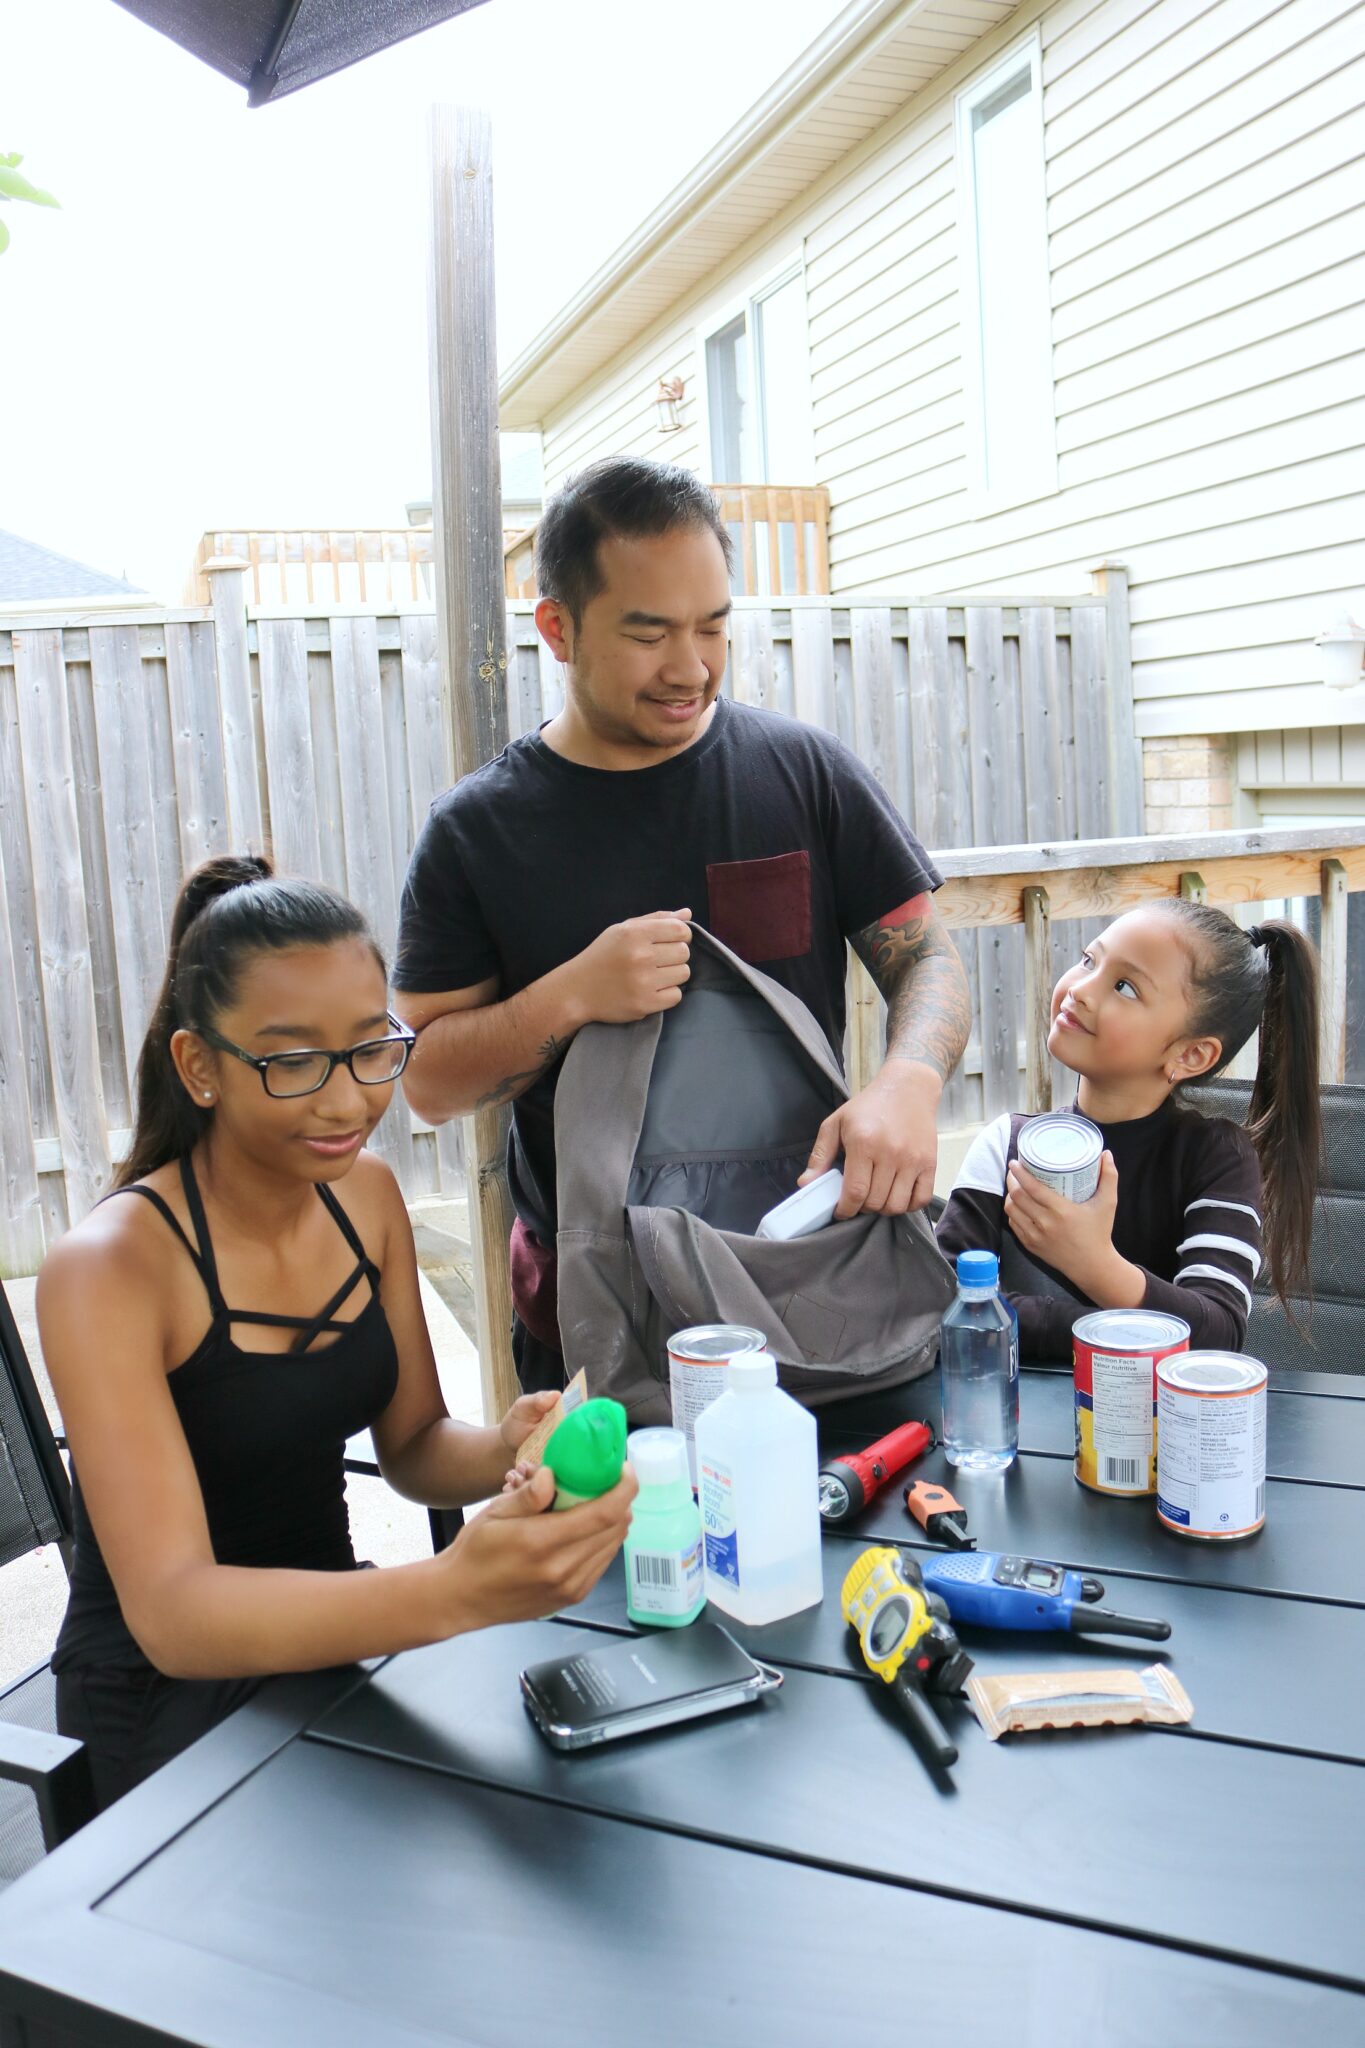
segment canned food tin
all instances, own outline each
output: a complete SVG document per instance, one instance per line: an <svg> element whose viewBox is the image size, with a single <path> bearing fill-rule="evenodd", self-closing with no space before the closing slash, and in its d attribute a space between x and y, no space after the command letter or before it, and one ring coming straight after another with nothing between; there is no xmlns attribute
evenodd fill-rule
<svg viewBox="0 0 1365 2048"><path fill-rule="evenodd" d="M1199 1351L1165 1359L1156 1367L1159 1435L1157 1511L1160 1522L1179 1533L1204 1540L1230 1540L1255 1533L1265 1520L1266 1422L1267 1368L1260 1362L1233 1352Z"/></svg>
<svg viewBox="0 0 1365 2048"><path fill-rule="evenodd" d="M1021 1128L1018 1141L1018 1158L1033 1176L1075 1203L1089 1200L1098 1186L1104 1142L1100 1129L1084 1117L1070 1112L1035 1116Z"/></svg>
<svg viewBox="0 0 1365 2048"><path fill-rule="evenodd" d="M697 1481L694 1436L696 1417L726 1390L725 1369L734 1357L767 1351L765 1334L751 1327L732 1325L700 1325L683 1330L668 1339L669 1375L673 1427L685 1435L693 1487Z"/></svg>
<svg viewBox="0 0 1365 2048"><path fill-rule="evenodd" d="M1189 1326L1177 1317L1140 1310L1099 1310L1081 1317L1073 1327L1075 1426L1075 1477L1084 1485L1103 1493L1137 1496L1156 1492L1156 1368L1159 1360L1188 1350Z"/></svg>

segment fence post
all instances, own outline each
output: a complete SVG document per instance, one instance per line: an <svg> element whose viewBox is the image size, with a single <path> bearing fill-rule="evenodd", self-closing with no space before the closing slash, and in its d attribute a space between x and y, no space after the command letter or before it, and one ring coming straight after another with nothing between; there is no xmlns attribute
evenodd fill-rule
<svg viewBox="0 0 1365 2048"><path fill-rule="evenodd" d="M497 422L493 248L491 121L473 109L435 105L429 116L430 207L428 301L437 627L445 700L452 727L457 778L495 757L508 740L506 623ZM512 1216L505 1166L509 1108L483 1107L465 1122L464 1139L484 1418L494 1423L519 1392L511 1351L509 1238Z"/></svg>
<svg viewBox="0 0 1365 2048"><path fill-rule="evenodd" d="M1320 1055L1321 1079L1332 1083L1345 1081L1347 986L1347 927L1349 900L1346 871L1341 861L1332 857L1321 862L1320 990Z"/></svg>
<svg viewBox="0 0 1365 2048"><path fill-rule="evenodd" d="M847 999L849 1060L848 1083L850 1095L855 1095L871 1081L879 1069L881 1050L881 1034L880 1023L881 999L874 982L860 959L850 952L846 990Z"/></svg>
<svg viewBox="0 0 1365 2048"><path fill-rule="evenodd" d="M1092 572L1094 586L1105 598L1107 684L1110 706L1108 728L1112 759L1112 783L1116 821L1112 829L1116 836L1138 835L1144 831L1141 745L1136 735L1132 667L1128 570L1121 562L1105 561Z"/></svg>
<svg viewBox="0 0 1365 2048"><path fill-rule="evenodd" d="M1046 889L1031 885L1022 891L1025 940L1026 1079L1026 1106L1030 1114L1050 1110L1052 1103L1052 1080L1048 1042L1052 982L1050 928L1050 901Z"/></svg>
<svg viewBox="0 0 1365 2048"><path fill-rule="evenodd" d="M201 568L210 585L228 803L228 840L232 852L262 854L266 849L261 803L247 633L247 577L250 565L236 556L212 556Z"/></svg>

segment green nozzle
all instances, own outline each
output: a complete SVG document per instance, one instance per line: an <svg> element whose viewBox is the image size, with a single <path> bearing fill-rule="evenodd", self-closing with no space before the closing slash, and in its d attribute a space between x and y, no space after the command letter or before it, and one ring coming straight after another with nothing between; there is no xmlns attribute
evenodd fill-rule
<svg viewBox="0 0 1365 2048"><path fill-rule="evenodd" d="M623 1405L610 1398L594 1398L569 1413L556 1427L545 1449L544 1462L553 1471L557 1487L555 1508L566 1508L597 1497L618 1482L624 1460L628 1419Z"/></svg>

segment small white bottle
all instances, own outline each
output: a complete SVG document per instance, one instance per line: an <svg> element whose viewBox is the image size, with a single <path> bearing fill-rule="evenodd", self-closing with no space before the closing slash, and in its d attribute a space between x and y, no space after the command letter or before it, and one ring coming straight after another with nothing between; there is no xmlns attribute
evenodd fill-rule
<svg viewBox="0 0 1365 2048"><path fill-rule="evenodd" d="M706 1598L737 1621L753 1625L767 1624L820 1603L823 1595L816 1427L813 1417L777 1386L777 1363L765 1353L738 1357L728 1365L726 1391L696 1419L695 1440L705 1558Z"/></svg>

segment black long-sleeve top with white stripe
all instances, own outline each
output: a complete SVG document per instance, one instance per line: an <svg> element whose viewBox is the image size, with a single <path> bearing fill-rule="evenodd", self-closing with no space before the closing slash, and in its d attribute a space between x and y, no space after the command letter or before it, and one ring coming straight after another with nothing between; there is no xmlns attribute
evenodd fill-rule
<svg viewBox="0 0 1365 2048"><path fill-rule="evenodd" d="M1112 1237L1119 1255L1141 1268L1147 1281L1142 1308L1178 1315L1191 1325L1190 1348L1240 1349L1262 1260L1262 1188L1259 1161L1244 1129L1181 1107L1173 1097L1147 1117L1100 1126L1118 1174L1117 1206ZM1071 1325L1090 1303L1062 1274L1032 1258L1015 1239L1004 1214L1006 1174L1027 1116L1007 1114L983 1129L969 1148L937 1229L938 1245L950 1258L967 1249L993 1250L1000 1256L1002 1289L1017 1308L1022 1356L1063 1360L1071 1355Z"/></svg>

